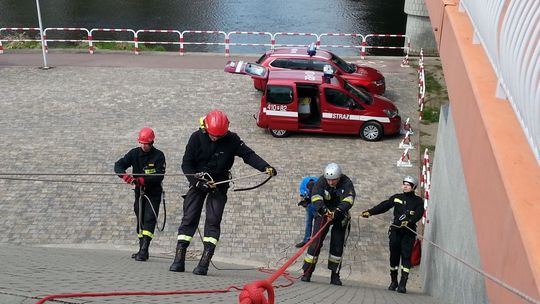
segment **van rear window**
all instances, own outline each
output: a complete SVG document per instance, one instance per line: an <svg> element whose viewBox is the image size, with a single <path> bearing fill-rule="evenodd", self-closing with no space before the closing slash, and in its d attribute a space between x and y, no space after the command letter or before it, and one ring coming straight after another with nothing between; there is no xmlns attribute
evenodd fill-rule
<svg viewBox="0 0 540 304"><path fill-rule="evenodd" d="M292 87L286 86L276 86L268 85L266 89L266 101L270 103L277 104L288 104L292 102L293 98L293 91Z"/></svg>

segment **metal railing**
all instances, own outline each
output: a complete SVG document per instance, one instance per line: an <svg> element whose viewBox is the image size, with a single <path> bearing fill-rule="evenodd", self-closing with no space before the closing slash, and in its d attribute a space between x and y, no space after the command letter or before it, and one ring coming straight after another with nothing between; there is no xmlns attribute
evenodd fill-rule
<svg viewBox="0 0 540 304"><path fill-rule="evenodd" d="M474 27L474 42L482 44L498 79L497 97L508 99L518 118L538 163L540 163L540 105L540 1L494 0L479 1L471 0L462 0L459 7L467 13Z"/></svg>
<svg viewBox="0 0 540 304"><path fill-rule="evenodd" d="M44 33L44 44L47 51L50 47L48 43L53 42L75 42L88 44L88 53L94 54L94 43L124 43L132 45L134 54L140 54L139 45L146 44L160 44L179 45L179 55L185 55L185 45L198 46L216 46L223 47L226 56L230 56L230 47L259 46L271 49L278 47L306 47L313 42L318 46L326 48L356 49L363 60L366 55L366 50L375 49L400 50L408 57L410 48L410 40L408 36L400 34L370 34L366 35L355 33L327 33L279 32L275 33L265 32L255 32L233 31L229 32L219 31L211 31L189 30L180 31L171 29L144 29L140 30L107 28L97 28L89 29L77 27L60 27L56 28L45 28ZM18 32L39 31L39 28L7 28L0 28L0 54L3 54L3 42L15 42L28 41L41 42L41 38L29 39L19 37L3 39L3 33ZM87 33L87 37L76 39L61 39L48 37L46 32L55 32L55 38L61 31L65 34L74 32ZM115 39L96 39L95 34L104 32L114 33L122 38ZM325 42L331 38L349 38L349 42L329 44ZM175 37L175 40L141 40L140 35L153 39L158 37L162 39L166 33L170 37ZM385 38L387 42L376 41L372 38ZM322 43L320 39L323 39L326 44ZM296 40L290 42L291 38ZM389 37L392 41L388 43ZM236 38L233 42L231 38Z"/></svg>

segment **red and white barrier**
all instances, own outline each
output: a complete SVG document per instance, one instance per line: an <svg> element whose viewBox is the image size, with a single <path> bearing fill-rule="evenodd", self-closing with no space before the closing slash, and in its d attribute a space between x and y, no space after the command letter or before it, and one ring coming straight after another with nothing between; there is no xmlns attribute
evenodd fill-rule
<svg viewBox="0 0 540 304"><path fill-rule="evenodd" d="M403 67L408 67L409 65L409 59L408 59L410 47L410 39L407 35L399 34L370 34L365 36L364 40L365 44L365 48L380 49L403 49L405 56L401 63L402 68ZM397 38L404 38L405 40L404 46L400 47L388 46L376 46L368 45L367 42L368 38L372 38L370 37L374 37ZM364 54L365 56L365 51ZM362 58L363 60L363 55Z"/></svg>
<svg viewBox="0 0 540 304"><path fill-rule="evenodd" d="M144 30L139 30L135 32L134 41L134 50L136 55L140 54L139 44L151 44L155 45L160 44L170 44L174 45L176 44L180 44L180 42L181 32L176 30L170 29L142 29ZM140 41L139 38L141 33L148 34L152 33L167 34L174 34L177 40L178 41Z"/></svg>
<svg viewBox="0 0 540 304"><path fill-rule="evenodd" d="M407 131L404 138L402 140L399 145L399 148L402 149L406 149L413 150L414 148L413 144L410 137L410 133L411 132Z"/></svg>
<svg viewBox="0 0 540 304"><path fill-rule="evenodd" d="M213 31L209 30L205 31L195 30L186 30L181 32L180 41L180 55L184 55L185 54L185 50L184 45L221 45L225 47L226 43L227 33L223 31ZM187 33L190 37L194 34L198 34L195 36L204 35L219 35L219 36L223 35L223 42L203 42L187 41L186 42L185 37ZM226 48L225 51L226 56L229 56L228 50Z"/></svg>
<svg viewBox="0 0 540 304"><path fill-rule="evenodd" d="M90 31L85 28L81 28L70 27L66 28L48 28L44 29L43 34L45 51L48 52L48 42L77 42L75 43L84 42L88 42L88 40L82 39L50 39L47 35L47 33L51 31L64 32L84 32L86 33L86 37L87 39L90 35Z"/></svg>
<svg viewBox="0 0 540 304"><path fill-rule="evenodd" d="M411 126L410 122L410 118L408 117L403 123L400 130L400 134L407 134L405 133L409 132L409 135L414 135L414 131Z"/></svg>
<svg viewBox="0 0 540 304"><path fill-rule="evenodd" d="M324 48L353 48L362 50L364 48L361 44L359 45L355 45L335 44L323 44L322 39L325 37L353 37L360 38L360 42L364 40L364 36L360 34L354 33L323 33L318 36L318 40L317 45ZM365 51L364 49L364 53L365 55Z"/></svg>
<svg viewBox="0 0 540 304"><path fill-rule="evenodd" d="M405 35L383 34L376 34L364 35L356 33L323 33L319 35L315 33L291 32L280 32L276 33L249 31L234 31L227 33L223 31L210 31L190 30L182 31L171 29L164 30L156 29L144 29L136 31L132 29L100 28L94 28L89 30L85 28L71 27L44 28L44 45L47 51L47 41L88 43L88 50L90 54L94 54L94 43L104 42L117 43L126 43L133 44L133 49L135 54L139 54L139 44L180 44L180 56L185 54L185 45L223 45L225 49L225 55L230 56L230 46L264 46L274 50L277 47L305 47L314 42L320 47L333 48L352 48L360 50L361 59L365 59L367 48L380 49L404 49L405 57L401 65L408 64L408 56L410 45L409 38ZM381 37L404 38L407 40L405 46L388 46L370 45L366 40L370 37ZM0 28L0 55L4 52L3 42L24 41L41 42L41 36L40 39L2 39L2 32L13 31L35 31L39 32L39 28L25 27L8 27L4 28ZM87 37L80 39L48 39L46 31L79 31L87 33ZM140 37L141 33L173 33L180 36L178 41L154 41L150 40L140 41ZM239 35L266 36L270 37L270 43L242 42L234 42L230 40L233 35ZM94 35L99 32L105 32L128 33L132 36L124 40L96 40ZM348 44L321 44L321 38L326 40L331 37L348 37L359 38L359 44L354 43ZM312 37L315 39L304 44L287 44L278 42L278 38L283 38L283 36ZM200 38L196 41L188 41L186 35L192 36L192 34L203 35L207 34L214 35L223 35L223 42L210 42Z"/></svg>
<svg viewBox="0 0 540 304"><path fill-rule="evenodd" d="M412 167L412 164L410 158L409 152L409 148L406 148L402 154L400 158L397 162L397 166L400 167Z"/></svg>
<svg viewBox="0 0 540 304"><path fill-rule="evenodd" d="M312 43L316 43L314 44L319 45L319 37L318 35L313 33L295 32L278 32L273 34L273 39L272 50L276 47L306 47L310 45ZM309 37L313 37L316 39L313 41L309 42L306 44L283 44L277 43L277 38L281 36L294 36Z"/></svg>
<svg viewBox="0 0 540 304"><path fill-rule="evenodd" d="M421 179L420 185L421 187L424 191L424 212L423 216L422 221L425 224L430 222L425 219L427 218L427 214L428 204L430 196L431 183L430 178L431 180L431 173L429 155L429 150L426 148L424 153L423 160Z"/></svg>
<svg viewBox="0 0 540 304"><path fill-rule="evenodd" d="M89 31L88 40L89 46L88 46L90 55L94 53L94 48L93 44L94 42L103 43L107 42L114 43L131 43L135 44L135 31L131 29L122 29L102 28L96 28ZM131 40L95 40L93 39L94 35L92 34L95 32L109 32L124 33L128 33L132 35L132 36ZM135 53L135 47L133 50L134 50Z"/></svg>
<svg viewBox="0 0 540 304"><path fill-rule="evenodd" d="M27 27L10 27L6 28L0 28L0 54L3 54L4 51L1 36L2 38L2 32L12 32L16 31L18 32L31 31L35 31L39 32L41 28ZM8 41L10 42L17 41L15 42L35 41L39 41L41 40L33 39L4 39L4 41Z"/></svg>
<svg viewBox="0 0 540 304"><path fill-rule="evenodd" d="M238 31L235 31L227 33L225 40L226 56L230 56L230 46L263 46L272 48L275 44L274 36L269 32L262 32ZM245 35L264 36L268 36L269 38L269 43L247 43L231 42L231 37L234 37L234 35Z"/></svg>

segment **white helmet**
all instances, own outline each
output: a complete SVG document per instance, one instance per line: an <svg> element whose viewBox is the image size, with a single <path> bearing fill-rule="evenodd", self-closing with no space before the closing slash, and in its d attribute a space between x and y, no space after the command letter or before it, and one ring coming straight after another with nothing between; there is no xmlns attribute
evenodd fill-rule
<svg viewBox="0 0 540 304"><path fill-rule="evenodd" d="M403 178L403 182L407 182L407 183L411 184L413 189L416 189L418 182L416 178L412 176L408 175Z"/></svg>
<svg viewBox="0 0 540 304"><path fill-rule="evenodd" d="M341 169L338 164L334 163L329 163L326 167L324 173L324 177L327 179L338 179L340 178L342 174Z"/></svg>

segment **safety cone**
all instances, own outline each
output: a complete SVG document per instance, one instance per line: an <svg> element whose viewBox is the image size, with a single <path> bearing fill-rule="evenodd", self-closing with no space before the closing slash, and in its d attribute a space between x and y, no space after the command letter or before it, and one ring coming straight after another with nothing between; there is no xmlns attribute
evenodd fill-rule
<svg viewBox="0 0 540 304"><path fill-rule="evenodd" d="M412 167L411 160L410 162L409 148L406 148L402 154L400 158L397 162L397 166L400 167Z"/></svg>

